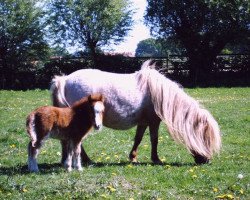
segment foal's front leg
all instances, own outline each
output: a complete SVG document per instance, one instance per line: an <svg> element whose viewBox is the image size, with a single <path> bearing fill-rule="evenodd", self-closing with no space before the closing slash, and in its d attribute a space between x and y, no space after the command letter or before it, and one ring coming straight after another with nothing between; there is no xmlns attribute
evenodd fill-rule
<svg viewBox="0 0 250 200"><path fill-rule="evenodd" d="M62 152L62 156L61 163L64 164L67 158L67 154L68 142L70 141L62 140L61 139ZM81 144L81 159L83 163L88 164L92 162L91 159L90 159L82 146Z"/></svg>
<svg viewBox="0 0 250 200"><path fill-rule="evenodd" d="M72 172L72 162L74 151L74 146L72 142L73 141L68 141L66 146L63 146L67 149L66 153L67 152L66 160L64 162L64 166L66 169L66 170L70 172L71 170Z"/></svg>
<svg viewBox="0 0 250 200"><path fill-rule="evenodd" d="M73 162L73 167L78 170L81 171L83 170L81 164L81 142L80 142L76 144L74 149Z"/></svg>

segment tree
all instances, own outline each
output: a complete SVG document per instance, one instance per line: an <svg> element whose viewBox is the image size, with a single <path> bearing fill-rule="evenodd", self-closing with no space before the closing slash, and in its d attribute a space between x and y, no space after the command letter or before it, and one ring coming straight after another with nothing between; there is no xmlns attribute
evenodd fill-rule
<svg viewBox="0 0 250 200"><path fill-rule="evenodd" d="M178 40L177 40L173 37L169 37L166 39L155 39L151 38L144 40L143 40L138 43L135 55L138 57L149 56L155 57L166 56L170 54L178 54L180 55L184 51Z"/></svg>
<svg viewBox="0 0 250 200"><path fill-rule="evenodd" d="M160 44L159 43L157 44L156 40L151 38L145 40L143 40L138 43L135 54L136 57L144 57L155 56L153 57L161 56L161 49L162 49Z"/></svg>
<svg viewBox="0 0 250 200"><path fill-rule="evenodd" d="M0 66L2 74L1 81L2 79L2 88L6 82L11 83L11 74L12 74L20 69L16 68L23 62L32 61L45 58L47 55L49 48L44 38L43 28L45 28L41 22L42 12L40 8L35 4L39 1L31 0L22 1L12 0L6 0L0 2Z"/></svg>
<svg viewBox="0 0 250 200"><path fill-rule="evenodd" d="M213 63L226 44L238 37L238 35L244 32L249 32L249 2L244 0L235 0L231 1L223 0L183 0L179 1L167 0L148 0L148 4L145 17L146 23L151 29L151 33L161 38L166 38L170 36L175 36L179 39L186 50L186 53L189 59L188 64L190 71L190 75L194 82L199 81L198 78L205 78L200 75L204 74L206 75L211 71Z"/></svg>
<svg viewBox="0 0 250 200"><path fill-rule="evenodd" d="M51 28L50 30L54 32L57 38L57 42L62 42L66 44L72 44L80 46L81 48L85 47L91 54L95 58L97 53L97 49L103 46L113 43L117 44L122 41L124 36L126 36L128 32L131 28L132 22L132 17L133 11L129 9L130 2L126 0L52 0L48 7L50 15Z"/></svg>

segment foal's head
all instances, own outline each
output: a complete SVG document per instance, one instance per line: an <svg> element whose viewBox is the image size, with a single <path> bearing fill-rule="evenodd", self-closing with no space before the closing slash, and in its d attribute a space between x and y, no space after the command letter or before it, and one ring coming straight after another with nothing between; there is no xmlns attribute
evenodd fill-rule
<svg viewBox="0 0 250 200"><path fill-rule="evenodd" d="M93 125L96 130L100 130L102 127L103 118L104 110L104 99L103 95L99 94L93 94L88 96L88 100L91 106L93 113L92 117Z"/></svg>

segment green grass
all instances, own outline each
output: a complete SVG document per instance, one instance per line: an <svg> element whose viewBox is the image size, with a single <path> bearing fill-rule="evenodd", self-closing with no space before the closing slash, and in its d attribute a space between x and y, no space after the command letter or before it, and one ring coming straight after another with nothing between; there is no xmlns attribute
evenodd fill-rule
<svg viewBox="0 0 250 200"><path fill-rule="evenodd" d="M159 154L164 163L163 165L153 165L150 160L150 139L147 131L139 148L139 164L133 166L128 160L128 154L132 147L135 129L124 131L117 131L105 128L99 133L93 132L84 142L85 149L89 156L96 164L85 166L82 172L74 171L68 173L59 165L60 159L60 146L57 140L47 140L38 158L40 172L36 174L27 172L27 146L29 139L25 131L25 118L36 107L50 104L49 92L44 90L22 91L0 91L0 199L131 199L216 199L220 197L226 199L250 199L250 88L198 88L186 90L189 94L201 102L217 119L222 131L223 147L221 153L212 160L212 164L199 166L195 166L192 158L188 153L185 148L173 142L167 133L165 126L161 124L159 135ZM239 173L243 175L242 179L238 178Z"/></svg>

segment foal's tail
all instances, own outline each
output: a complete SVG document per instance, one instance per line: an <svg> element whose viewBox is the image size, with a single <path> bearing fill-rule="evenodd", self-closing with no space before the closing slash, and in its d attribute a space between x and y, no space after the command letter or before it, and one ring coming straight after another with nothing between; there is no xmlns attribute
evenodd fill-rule
<svg viewBox="0 0 250 200"><path fill-rule="evenodd" d="M52 80L50 90L51 91L51 95L53 106L60 107L70 107L70 106L65 97L64 86L65 88L65 76L55 76Z"/></svg>
<svg viewBox="0 0 250 200"><path fill-rule="evenodd" d="M29 136L31 140L32 147L35 147L36 146L37 138L35 123L35 115L33 111L27 118L26 123L26 129Z"/></svg>

